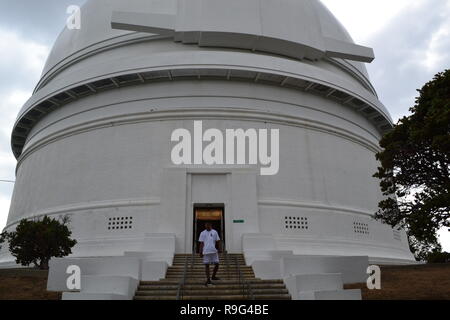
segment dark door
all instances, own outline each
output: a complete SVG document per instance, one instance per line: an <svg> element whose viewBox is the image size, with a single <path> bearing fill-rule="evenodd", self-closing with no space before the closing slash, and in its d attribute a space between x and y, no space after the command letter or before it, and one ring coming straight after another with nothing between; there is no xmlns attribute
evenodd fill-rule
<svg viewBox="0 0 450 320"><path fill-rule="evenodd" d="M205 230L205 225L207 222L212 223L213 229L217 231L222 241L223 250L225 247L225 240L224 209L223 207L206 208L202 207L195 207L194 210L194 221L193 226L194 228L193 233L194 237L193 242L193 251L197 253L199 248L199 244L198 240L201 232Z"/></svg>

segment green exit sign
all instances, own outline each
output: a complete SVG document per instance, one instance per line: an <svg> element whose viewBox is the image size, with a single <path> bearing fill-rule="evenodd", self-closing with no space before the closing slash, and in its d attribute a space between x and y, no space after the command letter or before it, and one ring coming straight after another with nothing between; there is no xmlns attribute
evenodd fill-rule
<svg viewBox="0 0 450 320"><path fill-rule="evenodd" d="M233 223L240 224L245 223L245 220L233 220Z"/></svg>

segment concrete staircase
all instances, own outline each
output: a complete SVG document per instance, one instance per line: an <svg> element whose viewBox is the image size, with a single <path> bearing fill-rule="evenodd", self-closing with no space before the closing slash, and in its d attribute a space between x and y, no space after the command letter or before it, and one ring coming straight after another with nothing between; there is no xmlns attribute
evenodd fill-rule
<svg viewBox="0 0 450 320"><path fill-rule="evenodd" d="M217 276L222 280L213 281L213 285L206 287L205 282L206 280L204 266L200 257L197 254L193 260L191 255L179 254L174 256L173 266L169 267L167 271L166 278L159 281L141 281L135 296L135 300L176 300L180 282L183 278L186 262L188 262L185 285L182 285L180 299L187 300L246 300L250 299L261 300L290 300L291 297L283 281L284 280L262 280L255 277L252 267L246 265L244 256L241 254L220 255L221 265Z"/></svg>

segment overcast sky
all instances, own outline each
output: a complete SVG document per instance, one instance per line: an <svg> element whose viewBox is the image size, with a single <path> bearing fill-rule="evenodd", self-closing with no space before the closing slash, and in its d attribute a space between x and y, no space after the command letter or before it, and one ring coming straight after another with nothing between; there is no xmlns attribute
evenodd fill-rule
<svg viewBox="0 0 450 320"><path fill-rule="evenodd" d="M395 121L408 113L409 108L413 105L417 90L438 72L450 67L450 0L322 0L345 26L358 44L366 45L375 48L376 60L368 66L372 81L382 101L390 111ZM15 162L10 147L10 134L16 115L23 104L30 96L35 85L39 79L44 63L52 45L67 19L66 8L70 5L81 5L85 0L0 0L0 179L15 180ZM0 183L0 230L5 227L13 185L8 183ZM450 251L450 233L446 231L442 242L446 250Z"/></svg>

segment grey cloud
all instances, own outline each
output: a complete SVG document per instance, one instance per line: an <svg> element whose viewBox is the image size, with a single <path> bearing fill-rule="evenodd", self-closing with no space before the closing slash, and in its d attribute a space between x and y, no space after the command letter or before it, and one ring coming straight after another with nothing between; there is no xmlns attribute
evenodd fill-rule
<svg viewBox="0 0 450 320"><path fill-rule="evenodd" d="M67 16L66 10L69 5L80 5L86 1L82 0L59 0L55 1L15 0L0 0L0 30L9 31L17 33L24 42L30 41L50 48L57 37L64 27ZM0 74L5 76L0 77L0 98L4 99L11 92L15 90L23 91L31 93L37 81L36 75L31 76L26 68L17 61L6 61L2 56L3 60L0 63ZM5 110L1 110L2 116L0 120L0 124L3 130L0 134L0 154L1 158L0 169L0 179L14 179L15 175L15 162L10 147L10 135L4 133L5 127L11 127L13 120L21 106L7 106L12 109ZM13 191L13 184L7 183L0 183L0 196L9 198ZM2 207L0 214L0 222L8 215L7 208ZM11 48L13 53L16 48ZM8 158L4 159L7 154ZM0 225L0 229L4 226Z"/></svg>
<svg viewBox="0 0 450 320"><path fill-rule="evenodd" d="M67 17L66 10L69 5L82 5L86 0L53 0L49 1L23 0L0 0L0 27L18 32L25 37L42 43L49 44L55 39L64 26Z"/></svg>
<svg viewBox="0 0 450 320"><path fill-rule="evenodd" d="M437 53L442 58L441 63L429 69L425 65L425 54L433 35L447 22L448 17L448 6L445 1L428 0L423 2L420 6L407 8L387 25L371 39L370 44L376 49L377 59L372 64L368 66L371 77L377 89L381 99L391 112L395 119L407 114L410 107L414 106L414 98L417 94L416 90L431 79L435 73L450 67L450 39L442 42Z"/></svg>

